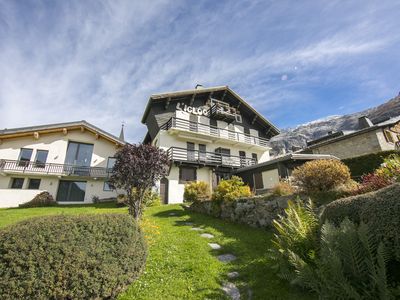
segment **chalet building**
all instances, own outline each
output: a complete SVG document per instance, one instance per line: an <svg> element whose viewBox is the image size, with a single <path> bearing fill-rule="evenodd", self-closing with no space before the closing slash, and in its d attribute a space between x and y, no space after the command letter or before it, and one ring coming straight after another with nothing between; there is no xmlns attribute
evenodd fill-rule
<svg viewBox="0 0 400 300"><path fill-rule="evenodd" d="M111 169L115 161L113 157L118 148L124 145L122 129L120 139L84 121L11 129L0 130L0 207L12 207L28 201L42 191L48 191L61 204L91 203L94 195L101 199L116 197L116 193L107 182Z"/></svg>
<svg viewBox="0 0 400 300"><path fill-rule="evenodd" d="M366 117L359 118L359 130L347 132L342 131L336 132L332 132L325 136L307 143L307 148L302 152L317 154L330 154L339 157L340 159L344 159L377 152L383 151L400 149L400 117L391 118L374 124Z"/></svg>

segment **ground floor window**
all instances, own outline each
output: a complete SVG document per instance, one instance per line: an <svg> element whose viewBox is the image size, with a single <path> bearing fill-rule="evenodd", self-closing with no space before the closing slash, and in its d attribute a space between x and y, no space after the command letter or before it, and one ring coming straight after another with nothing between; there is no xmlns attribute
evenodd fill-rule
<svg viewBox="0 0 400 300"><path fill-rule="evenodd" d="M115 189L113 185L108 181L105 181L103 187L103 191L113 191Z"/></svg>
<svg viewBox="0 0 400 300"><path fill-rule="evenodd" d="M184 183L197 180L197 169L192 167L188 167L182 166L179 169L179 181L180 183Z"/></svg>
<svg viewBox="0 0 400 300"><path fill-rule="evenodd" d="M14 189L22 189L24 181L24 178L12 178L11 181L11 188Z"/></svg>
<svg viewBox="0 0 400 300"><path fill-rule="evenodd" d="M62 202L83 202L85 197L86 183L85 181L68 181L60 180L57 195L57 201Z"/></svg>
<svg viewBox="0 0 400 300"><path fill-rule="evenodd" d="M30 180L29 178L28 189L39 189L41 181L41 179L35 179L31 178Z"/></svg>

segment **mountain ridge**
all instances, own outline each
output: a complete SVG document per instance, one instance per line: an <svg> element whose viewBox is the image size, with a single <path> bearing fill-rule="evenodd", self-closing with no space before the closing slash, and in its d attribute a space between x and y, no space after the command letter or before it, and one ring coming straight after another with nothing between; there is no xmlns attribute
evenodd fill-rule
<svg viewBox="0 0 400 300"><path fill-rule="evenodd" d="M307 142L321 137L326 135L330 132L358 130L358 119L362 116L367 116L375 124L383 121L386 119L400 115L400 93L399 95L379 105L362 111L344 115L334 115L308 122L294 127L281 130L281 133L270 140L271 150L271 155L276 155L280 153L292 151L293 147L302 148L306 148Z"/></svg>

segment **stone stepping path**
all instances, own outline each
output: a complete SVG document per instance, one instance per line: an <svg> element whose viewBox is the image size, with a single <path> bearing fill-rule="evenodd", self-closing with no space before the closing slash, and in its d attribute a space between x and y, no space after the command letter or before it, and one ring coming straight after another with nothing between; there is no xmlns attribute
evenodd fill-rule
<svg viewBox="0 0 400 300"><path fill-rule="evenodd" d="M222 287L222 290L233 300L239 300L240 298L240 294L239 290L236 286L235 284L229 282L225 282Z"/></svg>
<svg viewBox="0 0 400 300"><path fill-rule="evenodd" d="M231 254L223 254L218 256L217 255L218 260L222 262L227 263L235 260L238 258L235 255Z"/></svg>
<svg viewBox="0 0 400 300"><path fill-rule="evenodd" d="M208 233L204 233L200 235L201 237L205 238L210 239L214 238L214 235Z"/></svg>
<svg viewBox="0 0 400 300"><path fill-rule="evenodd" d="M175 216L177 214L173 212L172 212L168 214L170 215L168 216Z"/></svg>
<svg viewBox="0 0 400 300"><path fill-rule="evenodd" d="M228 278L233 279L237 278L239 277L239 273L235 271L231 272L230 272L227 274Z"/></svg>
<svg viewBox="0 0 400 300"><path fill-rule="evenodd" d="M184 224L189 226L193 226L195 224L192 222L185 222Z"/></svg>
<svg viewBox="0 0 400 300"><path fill-rule="evenodd" d="M203 231L204 229L196 227L192 227L191 229L190 227L190 230L195 231Z"/></svg>
<svg viewBox="0 0 400 300"><path fill-rule="evenodd" d="M208 243L209 246L214 250L218 250L222 248L219 244L215 243Z"/></svg>

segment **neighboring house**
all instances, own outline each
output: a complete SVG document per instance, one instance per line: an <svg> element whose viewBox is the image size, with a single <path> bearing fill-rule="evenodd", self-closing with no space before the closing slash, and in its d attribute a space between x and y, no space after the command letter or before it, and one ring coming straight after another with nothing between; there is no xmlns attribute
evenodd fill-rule
<svg viewBox="0 0 400 300"><path fill-rule="evenodd" d="M48 191L60 203L66 204L79 203L91 203L93 197L106 198L116 197L116 192L109 185L107 181L115 161L113 157L118 148L124 145L123 136L123 130L121 130L121 139L110 134L84 121L73 122L11 129L0 130L0 207L11 207L30 200L41 191Z"/></svg>
<svg viewBox="0 0 400 300"><path fill-rule="evenodd" d="M342 131L328 134L328 135L307 143L307 148L301 152L303 153L326 154L330 154L342 159L344 159L377 152L391 150L400 149L400 116L374 124L366 117L361 117L359 120L359 130L351 132L344 132Z"/></svg>
<svg viewBox="0 0 400 300"><path fill-rule="evenodd" d="M322 155L294 153L287 154L276 157L268 161L251 166L241 168L235 171L235 175L242 177L243 181L251 187L251 189L257 192L273 188L280 180L290 178L294 169L309 161L321 159L339 159L331 155Z"/></svg>

